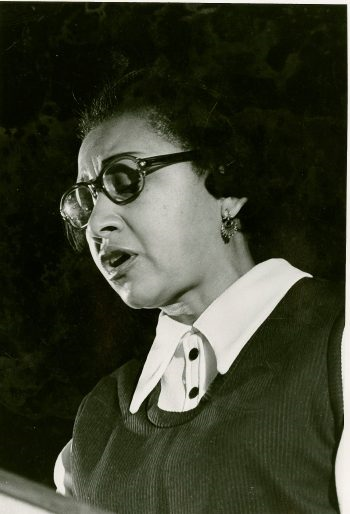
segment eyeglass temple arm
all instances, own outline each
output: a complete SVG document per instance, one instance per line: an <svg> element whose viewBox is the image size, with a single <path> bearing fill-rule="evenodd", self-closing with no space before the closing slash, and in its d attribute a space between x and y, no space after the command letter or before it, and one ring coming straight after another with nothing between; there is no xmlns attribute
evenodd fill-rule
<svg viewBox="0 0 350 514"><path fill-rule="evenodd" d="M144 166L151 166L165 164L171 164L179 162L183 162L191 160L196 156L197 152L196 150L191 150L189 151L181 152L173 154L169 154L158 156L143 159L139 159L139 164L145 163Z"/></svg>

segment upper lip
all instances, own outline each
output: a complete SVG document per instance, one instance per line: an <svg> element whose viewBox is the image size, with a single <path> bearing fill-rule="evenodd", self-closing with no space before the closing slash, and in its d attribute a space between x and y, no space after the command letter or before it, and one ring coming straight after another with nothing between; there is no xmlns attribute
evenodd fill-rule
<svg viewBox="0 0 350 514"><path fill-rule="evenodd" d="M118 247L119 248L107 248L105 251L101 252L99 257L101 264L108 274L112 275L116 273L118 269L119 265L126 261L123 259L136 255L136 253L130 249Z"/></svg>

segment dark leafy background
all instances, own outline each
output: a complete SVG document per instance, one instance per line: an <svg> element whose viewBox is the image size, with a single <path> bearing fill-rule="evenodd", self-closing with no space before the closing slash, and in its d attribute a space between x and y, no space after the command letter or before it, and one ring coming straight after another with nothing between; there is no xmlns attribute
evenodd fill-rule
<svg viewBox="0 0 350 514"><path fill-rule="evenodd" d="M77 113L109 75L153 64L163 68L172 67L187 77L193 75L239 96L247 123L259 129L261 136L257 142L269 164L261 193L266 206L262 222L271 227L269 256L282 256L311 273L338 280L344 278L346 126L346 6L178 4L28 3L0 2L0 72L1 76L0 143L0 416L0 466L50 485L55 455L70 436L75 411L82 397L96 381L130 356L135 342L152 340L155 313L133 312L122 305L95 270L87 255L75 256L65 241L58 213L58 202L61 193L73 180L79 142L75 134Z"/></svg>

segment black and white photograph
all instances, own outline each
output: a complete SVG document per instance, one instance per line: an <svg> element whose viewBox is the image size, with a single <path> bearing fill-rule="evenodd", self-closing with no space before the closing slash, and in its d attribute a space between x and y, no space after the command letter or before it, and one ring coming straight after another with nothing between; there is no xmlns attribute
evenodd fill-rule
<svg viewBox="0 0 350 514"><path fill-rule="evenodd" d="M221 2L0 2L0 514L109 514L350 514L349 449L344 431L346 242L348 74L346 2Z"/></svg>

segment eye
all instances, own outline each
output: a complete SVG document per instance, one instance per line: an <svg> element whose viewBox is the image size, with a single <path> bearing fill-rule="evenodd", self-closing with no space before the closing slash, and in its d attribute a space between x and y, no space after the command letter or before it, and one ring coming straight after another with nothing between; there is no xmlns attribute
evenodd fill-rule
<svg viewBox="0 0 350 514"><path fill-rule="evenodd" d="M141 190L143 178L137 167L137 163L130 159L126 158L110 164L110 165L105 172L103 177L104 185L109 194L117 199L124 200Z"/></svg>

